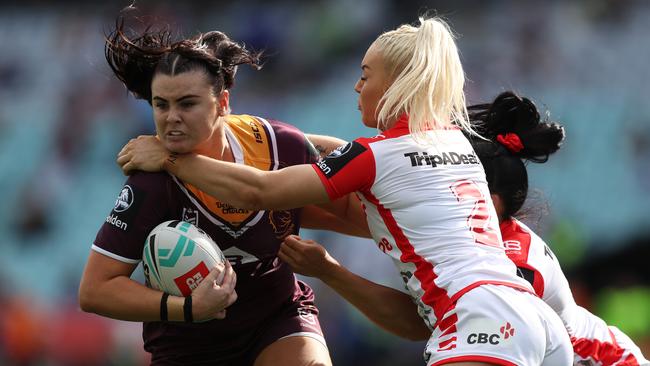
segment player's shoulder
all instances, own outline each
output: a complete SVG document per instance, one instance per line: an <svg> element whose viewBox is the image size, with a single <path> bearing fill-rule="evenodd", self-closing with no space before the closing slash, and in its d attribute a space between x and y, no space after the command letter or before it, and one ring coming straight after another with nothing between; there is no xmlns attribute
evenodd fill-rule
<svg viewBox="0 0 650 366"><path fill-rule="evenodd" d="M367 148L371 146L371 144L380 142L389 141L394 137L387 133L380 133L376 135L371 137L359 137L353 140L352 142L363 146Z"/></svg>
<svg viewBox="0 0 650 366"><path fill-rule="evenodd" d="M516 235L529 238L530 244L532 246L542 246L546 245L543 239L533 230L524 223L516 219L511 219L513 220L516 228Z"/></svg>
<svg viewBox="0 0 650 366"><path fill-rule="evenodd" d="M318 155L304 133L296 127L286 122L274 119L265 119L264 121L268 123L277 147L278 155L282 165L292 165L312 162L312 155Z"/></svg>
<svg viewBox="0 0 650 366"><path fill-rule="evenodd" d="M278 141L289 140L293 140L297 141L304 142L305 136L303 132L297 127L289 123L282 121L274 119L265 119L268 123L277 137Z"/></svg>
<svg viewBox="0 0 650 366"><path fill-rule="evenodd" d="M501 231L504 238L508 237L513 238L525 238L530 237L533 233L531 229L527 227L524 223L514 218L509 219L505 220L500 224Z"/></svg>
<svg viewBox="0 0 650 366"><path fill-rule="evenodd" d="M170 181L171 177L168 173L164 172L152 172L136 171L127 177L126 184L132 184L140 186L144 188L151 188L163 185Z"/></svg>
<svg viewBox="0 0 650 366"><path fill-rule="evenodd" d="M238 115L230 115L226 118L226 122L231 129L246 131L246 135L256 136L261 138L262 133L272 135L272 139L276 140L278 143L295 140L296 141L304 142L304 135L302 131L295 126L280 120L245 114Z"/></svg>
<svg viewBox="0 0 650 366"><path fill-rule="evenodd" d="M526 262L529 254L532 237L532 231L519 221L513 218L504 221L500 225L500 229L506 253L513 261L517 262L519 261Z"/></svg>
<svg viewBox="0 0 650 366"><path fill-rule="evenodd" d="M148 172L136 171L129 176L125 182L120 195L141 196L153 196L166 194L172 180L171 176L165 172Z"/></svg>
<svg viewBox="0 0 650 366"><path fill-rule="evenodd" d="M356 145L358 145L366 149L370 153L376 150L382 150L386 149L391 150L402 145L405 140L413 144L415 141L410 134L401 133L395 129L391 129L389 130L380 132L374 136L368 137L359 137L351 141Z"/></svg>

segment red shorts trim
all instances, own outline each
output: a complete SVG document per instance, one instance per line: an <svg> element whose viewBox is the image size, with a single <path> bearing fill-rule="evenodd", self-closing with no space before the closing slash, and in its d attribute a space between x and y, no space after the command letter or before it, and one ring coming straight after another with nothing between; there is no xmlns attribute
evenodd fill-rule
<svg viewBox="0 0 650 366"><path fill-rule="evenodd" d="M504 286L532 294L532 295L537 296L531 289L521 285L509 282L489 280L483 281L478 281L471 284L462 289L457 292L451 297L449 303L451 304L442 312L443 316L439 317L433 327L435 330L440 324L442 317L446 314L452 309L452 305L456 306L455 305L460 298L468 292L478 287L485 285L491 285Z"/></svg>
<svg viewBox="0 0 650 366"><path fill-rule="evenodd" d="M483 281L477 281L472 284L467 286L456 293L451 297L451 302L454 303L461 297L468 292L473 289L483 285L492 285L505 286L509 287L525 292L527 292L535 296L538 296L531 289L526 287L519 284L502 281L485 280Z"/></svg>

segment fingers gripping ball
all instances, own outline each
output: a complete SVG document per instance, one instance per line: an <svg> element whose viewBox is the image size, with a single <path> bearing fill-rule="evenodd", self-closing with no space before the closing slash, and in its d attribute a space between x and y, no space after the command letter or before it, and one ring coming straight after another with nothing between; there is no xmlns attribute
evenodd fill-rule
<svg viewBox="0 0 650 366"><path fill-rule="evenodd" d="M163 222L154 228L148 236L143 251L143 263L146 285L151 288L166 292L172 295L181 296L189 296L191 293L215 266L225 264L226 259L218 246L207 234L197 227L187 222L175 220ZM219 284L223 276L223 271L217 280Z"/></svg>

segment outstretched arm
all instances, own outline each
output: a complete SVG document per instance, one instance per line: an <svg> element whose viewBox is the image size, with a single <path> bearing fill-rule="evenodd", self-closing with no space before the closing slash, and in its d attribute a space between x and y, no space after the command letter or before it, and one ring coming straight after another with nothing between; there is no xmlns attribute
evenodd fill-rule
<svg viewBox="0 0 650 366"><path fill-rule="evenodd" d="M310 165L297 165L274 171L263 171L249 166L221 161L195 154L169 154L155 136L141 136L130 141L118 154L118 163L126 173L134 170L157 171L163 169L176 176L183 181L193 185L216 198L240 208L256 210L265 209L290 209L312 204L328 202L329 198L317 174ZM138 148L139 154L131 153Z"/></svg>
<svg viewBox="0 0 650 366"><path fill-rule="evenodd" d="M164 165L165 170L182 180L191 184L214 197L240 208L257 210L264 209L290 209L300 207L309 204L323 203L330 200L317 174L310 165L296 165L274 171L263 171L249 166L225 162L194 154L170 156Z"/></svg>
<svg viewBox="0 0 650 366"><path fill-rule="evenodd" d="M281 247L278 255L285 262L297 273L317 278L321 280L358 309L373 322L382 328L398 336L413 340L426 340L431 336L431 332L417 313L417 307L408 295L392 288L380 285L365 279L351 272L341 265L319 244L311 240L303 240L293 235L287 237Z"/></svg>

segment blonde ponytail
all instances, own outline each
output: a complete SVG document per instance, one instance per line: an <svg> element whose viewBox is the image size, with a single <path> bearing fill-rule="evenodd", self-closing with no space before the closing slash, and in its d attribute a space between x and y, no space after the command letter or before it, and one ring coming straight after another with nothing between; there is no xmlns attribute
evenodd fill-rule
<svg viewBox="0 0 650 366"><path fill-rule="evenodd" d="M421 136L425 130L433 128L445 128L455 124L463 129L473 133L468 120L465 98L463 89L465 78L457 48L450 29L445 22L438 18L420 19L420 26L402 25L398 29L381 34L373 44L381 53L390 79L394 80L384 94L379 104L378 121L378 128L385 129L388 122L394 120L404 113L409 114L409 131L416 136Z"/></svg>

